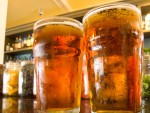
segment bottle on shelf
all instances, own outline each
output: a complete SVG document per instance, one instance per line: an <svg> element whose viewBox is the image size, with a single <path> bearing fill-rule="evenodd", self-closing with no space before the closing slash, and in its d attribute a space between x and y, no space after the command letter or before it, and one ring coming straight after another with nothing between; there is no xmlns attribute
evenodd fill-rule
<svg viewBox="0 0 150 113"><path fill-rule="evenodd" d="M24 61L27 61L29 59L26 57L24 57Z"/></svg>
<svg viewBox="0 0 150 113"><path fill-rule="evenodd" d="M19 36L18 43L18 49L21 49L22 47L22 40L21 36Z"/></svg>
<svg viewBox="0 0 150 113"><path fill-rule="evenodd" d="M28 59L32 61L34 57L33 58L33 54L31 54L30 58Z"/></svg>
<svg viewBox="0 0 150 113"><path fill-rule="evenodd" d="M20 64L21 62L21 58L20 60L19 56L16 56L16 61L15 62Z"/></svg>
<svg viewBox="0 0 150 113"><path fill-rule="evenodd" d="M24 39L22 37L21 46L23 49L25 47L24 43Z"/></svg>
<svg viewBox="0 0 150 113"><path fill-rule="evenodd" d="M12 46L13 50L15 50L15 43L13 43Z"/></svg>
<svg viewBox="0 0 150 113"><path fill-rule="evenodd" d="M12 62L13 61L12 57L10 57L8 62Z"/></svg>
<svg viewBox="0 0 150 113"><path fill-rule="evenodd" d="M15 49L18 49L18 37L16 37L15 44Z"/></svg>
<svg viewBox="0 0 150 113"><path fill-rule="evenodd" d="M10 51L13 51L14 50L13 46L10 46Z"/></svg>
<svg viewBox="0 0 150 113"><path fill-rule="evenodd" d="M14 62L16 62L16 58L14 56L13 61Z"/></svg>
<svg viewBox="0 0 150 113"><path fill-rule="evenodd" d="M9 42L6 46L6 51L10 51L10 44Z"/></svg>
<svg viewBox="0 0 150 113"><path fill-rule="evenodd" d="M5 65L8 61L9 63L9 57L10 56L6 55L5 63L4 63Z"/></svg>
<svg viewBox="0 0 150 113"><path fill-rule="evenodd" d="M24 48L28 47L27 46L27 38L24 38L23 41Z"/></svg>
<svg viewBox="0 0 150 113"><path fill-rule="evenodd" d="M33 46L33 44L34 38L32 37L34 37L32 32L31 41L31 46Z"/></svg>
<svg viewBox="0 0 150 113"><path fill-rule="evenodd" d="M31 45L31 38L30 34L28 34L27 41L27 47L30 47Z"/></svg>

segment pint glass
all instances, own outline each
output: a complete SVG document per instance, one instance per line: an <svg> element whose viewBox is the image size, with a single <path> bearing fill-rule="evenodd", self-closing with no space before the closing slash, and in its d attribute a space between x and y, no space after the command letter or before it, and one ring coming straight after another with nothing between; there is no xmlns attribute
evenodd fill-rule
<svg viewBox="0 0 150 113"><path fill-rule="evenodd" d="M36 76L37 90L37 103L39 111L43 112L54 113L79 113L80 100L81 92L81 86L82 64L82 39L83 33L82 24L76 20L64 17L52 17L50 18L44 19L39 21L34 24L34 44L33 49L34 55Z"/></svg>
<svg viewBox="0 0 150 113"><path fill-rule="evenodd" d="M83 20L84 30L84 34L86 45L86 51L88 66L88 71L90 84L90 88L92 96L91 98L92 112L115 113L123 113L125 112L136 113L140 110L141 100L141 70L142 64L141 66L143 39L143 34L141 24L141 14L140 9L135 6L131 4L125 3L116 3L110 4L100 6L90 11L84 16Z"/></svg>

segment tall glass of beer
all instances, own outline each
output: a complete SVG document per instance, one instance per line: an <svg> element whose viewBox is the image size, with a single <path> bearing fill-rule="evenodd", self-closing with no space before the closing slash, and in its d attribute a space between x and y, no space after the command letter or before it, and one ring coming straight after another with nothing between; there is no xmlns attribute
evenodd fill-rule
<svg viewBox="0 0 150 113"><path fill-rule="evenodd" d="M82 65L82 43L83 29L82 24L78 21L77 20L65 17L51 17L49 18L37 21L34 25L34 44L33 48L35 64L36 77L37 89L37 102L38 110L43 113L47 112L50 113L79 113L80 100L81 92L81 87Z"/></svg>
<svg viewBox="0 0 150 113"><path fill-rule="evenodd" d="M113 4L108 4L100 6L90 11L85 15L83 19L85 43L86 47L86 51L88 66L88 71L89 79L90 83L91 99L92 112L109 113L136 113L140 110L141 102L141 80L142 54L143 38L143 34L141 24L141 12L139 8L131 4L125 3L111 3Z"/></svg>

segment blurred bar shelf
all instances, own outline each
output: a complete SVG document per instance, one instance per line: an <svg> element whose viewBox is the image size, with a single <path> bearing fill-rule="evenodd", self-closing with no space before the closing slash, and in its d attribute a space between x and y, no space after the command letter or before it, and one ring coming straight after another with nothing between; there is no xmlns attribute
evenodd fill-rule
<svg viewBox="0 0 150 113"><path fill-rule="evenodd" d="M144 30L144 33L150 33L150 29L146 30Z"/></svg>
<svg viewBox="0 0 150 113"><path fill-rule="evenodd" d="M27 47L29 48L24 48L11 51L6 51L3 53L8 54L16 53L23 52L32 51L32 48L34 47Z"/></svg>

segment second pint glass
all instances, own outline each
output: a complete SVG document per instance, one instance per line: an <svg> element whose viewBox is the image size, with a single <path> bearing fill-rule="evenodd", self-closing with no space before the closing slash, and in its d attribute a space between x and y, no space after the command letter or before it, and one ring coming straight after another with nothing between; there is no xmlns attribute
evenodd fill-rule
<svg viewBox="0 0 150 113"><path fill-rule="evenodd" d="M62 17L52 17L50 18L44 19L37 22L34 26L34 44L33 48L35 59L35 63L37 90L37 100L38 110L45 113L45 112L52 113L79 113L80 102L81 90L82 60L82 43L81 45L83 32L82 29L82 24L79 22L73 19Z"/></svg>
<svg viewBox="0 0 150 113"><path fill-rule="evenodd" d="M101 6L90 11L85 15L83 19L84 31L84 35L86 42L86 52L88 64L88 72L92 97L91 96L92 106L92 111L94 112L113 113L111 112L118 113L122 113L127 112L136 113L140 110L141 100L141 69L142 65L141 64L142 54L143 34L141 24L141 13L139 9L135 6L127 3L115 3L113 4L109 4Z"/></svg>

